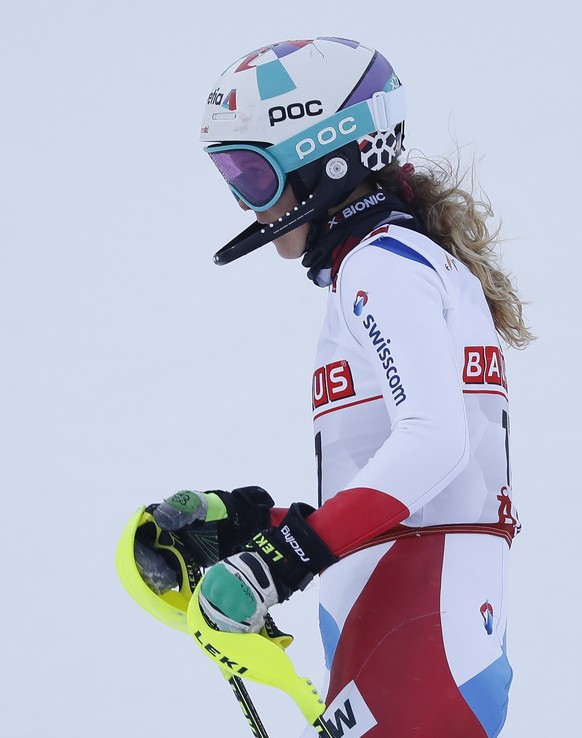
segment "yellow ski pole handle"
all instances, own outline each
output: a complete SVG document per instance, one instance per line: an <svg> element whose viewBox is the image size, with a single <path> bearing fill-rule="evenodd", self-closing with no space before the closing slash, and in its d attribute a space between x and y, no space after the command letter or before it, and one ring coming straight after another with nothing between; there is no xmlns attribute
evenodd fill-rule
<svg viewBox="0 0 582 738"><path fill-rule="evenodd" d="M217 664L223 673L247 679L280 689L290 696L303 714L308 723L314 727L322 736L333 737L326 724L321 718L325 710L325 704L310 679L298 676L290 659L281 646L264 635L253 633L239 634L219 631L209 626L200 609L198 595L201 584L199 582L189 604L187 614L188 629L196 642L209 658Z"/></svg>

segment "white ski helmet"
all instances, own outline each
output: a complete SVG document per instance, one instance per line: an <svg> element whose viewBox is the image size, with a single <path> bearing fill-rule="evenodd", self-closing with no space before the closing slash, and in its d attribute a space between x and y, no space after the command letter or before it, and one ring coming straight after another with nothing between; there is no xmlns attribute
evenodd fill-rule
<svg viewBox="0 0 582 738"><path fill-rule="evenodd" d="M401 153L404 134L405 104L403 88L391 65L378 51L351 40L331 37L319 37L314 39L285 41L261 48L240 59L224 71L208 95L201 128L201 140L209 145L205 148L237 198L256 211L266 210L273 206L289 181L300 204L296 211L269 225L254 224L214 255L215 263L227 263L292 230L305 222L313 222L326 215L329 208L341 203L368 174L387 165Z"/></svg>

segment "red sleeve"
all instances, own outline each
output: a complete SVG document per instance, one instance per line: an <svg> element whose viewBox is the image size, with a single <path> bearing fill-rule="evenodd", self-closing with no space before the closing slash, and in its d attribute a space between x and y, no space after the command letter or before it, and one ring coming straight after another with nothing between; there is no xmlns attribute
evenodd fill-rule
<svg viewBox="0 0 582 738"><path fill-rule="evenodd" d="M280 508L274 507L270 509L271 519L271 526L278 527L281 523L288 511L288 508Z"/></svg>
<svg viewBox="0 0 582 738"><path fill-rule="evenodd" d="M340 492L307 518L309 524L336 556L341 556L395 526L410 515L408 508L396 499L385 493L375 489L365 488L352 488Z"/></svg>

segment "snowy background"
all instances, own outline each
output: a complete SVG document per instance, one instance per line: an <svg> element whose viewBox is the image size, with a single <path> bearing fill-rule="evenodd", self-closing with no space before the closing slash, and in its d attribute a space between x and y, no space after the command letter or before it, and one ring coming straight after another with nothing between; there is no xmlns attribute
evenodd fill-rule
<svg viewBox="0 0 582 738"><path fill-rule="evenodd" d="M309 397L313 353L326 295L311 285L299 263L280 261L269 247L225 268L214 267L210 255L248 223L196 142L203 104L220 70L247 52L270 41L341 34L377 47L390 59L408 90L407 144L430 155L451 154L459 143L466 164L476 158L481 183L504 226L506 265L514 272L538 340L527 352L509 351L514 484L524 530L512 550L510 656L516 672L505 738L572 736L579 732L580 646L580 415L580 242L573 233L579 213L580 129L580 11L574 0L461 2L307 0L204 3L193 0L0 0L0 388L1 589L0 734L14 738L73 738L250 735L225 682L186 635L166 629L140 610L117 583L113 556L119 534L135 508L185 487L265 486L281 503L314 498L315 484ZM316 587L274 612L279 622L298 636L291 653L300 673L322 678L316 623ZM304 722L287 697L251 685L252 693L273 738L296 738Z"/></svg>

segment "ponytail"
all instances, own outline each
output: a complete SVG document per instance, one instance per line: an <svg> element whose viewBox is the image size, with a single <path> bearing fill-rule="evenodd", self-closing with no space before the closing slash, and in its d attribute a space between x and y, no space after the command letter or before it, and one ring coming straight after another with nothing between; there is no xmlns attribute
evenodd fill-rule
<svg viewBox="0 0 582 738"><path fill-rule="evenodd" d="M502 269L499 263L499 228L490 234L486 221L493 215L489 202L475 199L471 193L461 188L463 178L449 161L430 162L421 170L416 170L409 162L401 167L397 160L370 176L371 183L393 192L399 196L407 203L411 213L422 223L428 236L467 267L480 281L492 315L496 330L509 346L524 348L534 337L524 321L523 305L509 277Z"/></svg>

